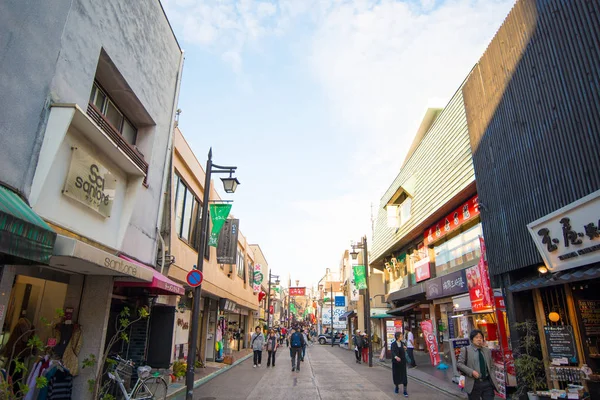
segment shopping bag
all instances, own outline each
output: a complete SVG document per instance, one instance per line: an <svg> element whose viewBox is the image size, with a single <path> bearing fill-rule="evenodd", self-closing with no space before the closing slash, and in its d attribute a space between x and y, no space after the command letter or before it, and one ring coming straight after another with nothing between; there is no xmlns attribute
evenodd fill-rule
<svg viewBox="0 0 600 400"><path fill-rule="evenodd" d="M465 376L462 375L459 377L458 386L461 390L464 389L465 385Z"/></svg>

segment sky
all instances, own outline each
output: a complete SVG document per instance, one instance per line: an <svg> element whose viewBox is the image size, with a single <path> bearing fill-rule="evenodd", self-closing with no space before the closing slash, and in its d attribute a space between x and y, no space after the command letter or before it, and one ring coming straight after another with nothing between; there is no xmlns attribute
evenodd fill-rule
<svg viewBox="0 0 600 400"><path fill-rule="evenodd" d="M214 182L223 199L234 200L232 214L240 220L240 230L250 243L259 244L272 271L287 285L288 276L311 288L324 276L326 268L338 269L345 249L365 235L371 240L373 219L377 214L381 197L397 175L426 109L445 106L481 56L513 5L515 0L281 0L277 1L231 0L161 0L185 56L185 62L179 102L180 128L201 164L205 165L209 147L213 148L213 163L238 167L237 176L241 183L234 195L225 195L217 175Z"/></svg>

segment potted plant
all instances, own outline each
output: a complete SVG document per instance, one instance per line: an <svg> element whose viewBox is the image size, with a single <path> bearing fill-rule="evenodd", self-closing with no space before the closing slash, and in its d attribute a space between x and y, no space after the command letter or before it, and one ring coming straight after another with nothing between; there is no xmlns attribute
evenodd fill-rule
<svg viewBox="0 0 600 400"><path fill-rule="evenodd" d="M517 399L526 392L530 400L538 400L538 390L546 388L545 380L544 365L543 361L538 357L540 346L538 343L538 332L536 322L532 320L526 320L525 322L513 324L515 328L520 334L519 346L514 361L519 387L513 398Z"/></svg>

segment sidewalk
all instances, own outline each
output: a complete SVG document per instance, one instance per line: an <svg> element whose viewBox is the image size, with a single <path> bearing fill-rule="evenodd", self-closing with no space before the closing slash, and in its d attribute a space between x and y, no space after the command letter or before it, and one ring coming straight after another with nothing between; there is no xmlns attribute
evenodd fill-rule
<svg viewBox="0 0 600 400"><path fill-rule="evenodd" d="M206 362L206 367L200 369L195 373L194 380L194 389L195 389L207 382L211 380L249 358L252 357L253 353L251 349L244 349L234 354L235 360L231 366L223 363L210 362ZM186 391L185 379L183 380L170 383L168 388L167 395L167 400L181 400L185 399Z"/></svg>

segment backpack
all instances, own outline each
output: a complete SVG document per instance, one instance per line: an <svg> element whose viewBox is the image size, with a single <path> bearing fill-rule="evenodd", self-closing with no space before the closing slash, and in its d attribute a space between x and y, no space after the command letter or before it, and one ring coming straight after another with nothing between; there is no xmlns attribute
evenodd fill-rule
<svg viewBox="0 0 600 400"><path fill-rule="evenodd" d="M301 348L302 346L302 337L301 333L297 332L296 332L291 335L291 347L294 348Z"/></svg>

